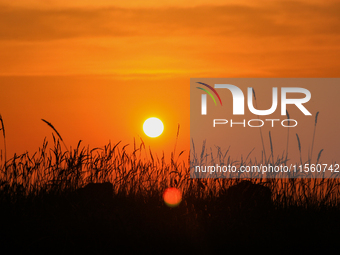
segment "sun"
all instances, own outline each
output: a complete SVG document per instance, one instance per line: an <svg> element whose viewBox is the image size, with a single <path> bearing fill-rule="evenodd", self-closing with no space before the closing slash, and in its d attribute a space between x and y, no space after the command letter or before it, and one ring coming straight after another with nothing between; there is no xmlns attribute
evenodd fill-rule
<svg viewBox="0 0 340 255"><path fill-rule="evenodd" d="M144 133L148 136L153 138L156 137L160 136L163 132L164 128L164 126L161 120L157 118L153 117L151 118L149 118L144 122L143 127Z"/></svg>

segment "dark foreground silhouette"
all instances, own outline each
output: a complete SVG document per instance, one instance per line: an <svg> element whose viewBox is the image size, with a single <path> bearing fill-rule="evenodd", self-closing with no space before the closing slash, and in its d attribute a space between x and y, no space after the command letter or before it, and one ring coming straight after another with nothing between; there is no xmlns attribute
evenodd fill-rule
<svg viewBox="0 0 340 255"><path fill-rule="evenodd" d="M272 197L272 193L270 189L260 184L255 184L250 181L244 180L239 183L229 188L224 192L221 192L219 200L221 208L225 206L230 208L234 210L238 210L241 214L242 211L252 210L259 214L268 212L273 209Z"/></svg>
<svg viewBox="0 0 340 255"><path fill-rule="evenodd" d="M1 247L9 247L12 254L17 252L55 254L79 254L83 253L104 254L133 254L144 252L151 254L224 254L234 251L239 252L257 249L274 252L287 250L300 251L326 249L338 244L340 221L339 207L311 208L296 207L282 208L273 205L271 190L267 187L247 181L243 181L221 192L220 196L210 200L198 199L194 197L184 197L182 203L177 208L170 208L165 205L159 193L145 197L141 194L119 195L114 196L112 183L91 183L75 191L58 194L43 194L39 196L13 200L2 196L1 205Z"/></svg>

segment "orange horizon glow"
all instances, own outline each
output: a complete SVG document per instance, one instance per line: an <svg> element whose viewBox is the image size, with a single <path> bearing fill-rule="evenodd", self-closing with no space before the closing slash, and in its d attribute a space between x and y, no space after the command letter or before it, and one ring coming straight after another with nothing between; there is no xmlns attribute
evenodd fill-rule
<svg viewBox="0 0 340 255"><path fill-rule="evenodd" d="M0 1L0 111L5 123L8 158L28 151L32 154L40 147L45 136L52 143L51 130L40 119L45 119L54 125L69 147L76 147L80 139L84 146L101 147L110 142L128 144L131 149L137 144L143 143L158 155L184 152L189 153L190 141L189 83L191 78L200 77L338 77L340 50L340 29L338 16L340 5L335 1L322 2L302 0L293 2L260 0L254 1L206 1L155 1L151 0L142 2L126 1L114 5L110 0L62 1L57 2L34 0ZM140 125L150 116L157 116L164 122L164 133L156 139L148 138ZM183 154L181 160L187 160L187 154ZM0 137L0 149L4 148Z"/></svg>

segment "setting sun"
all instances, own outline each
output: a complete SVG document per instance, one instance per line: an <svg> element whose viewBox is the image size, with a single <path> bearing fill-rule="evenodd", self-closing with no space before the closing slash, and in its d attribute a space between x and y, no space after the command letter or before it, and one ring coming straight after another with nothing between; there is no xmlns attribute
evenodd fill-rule
<svg viewBox="0 0 340 255"><path fill-rule="evenodd" d="M164 128L164 126L161 120L157 118L153 117L146 120L143 125L143 129L145 134L150 137L156 137L160 136L163 132Z"/></svg>

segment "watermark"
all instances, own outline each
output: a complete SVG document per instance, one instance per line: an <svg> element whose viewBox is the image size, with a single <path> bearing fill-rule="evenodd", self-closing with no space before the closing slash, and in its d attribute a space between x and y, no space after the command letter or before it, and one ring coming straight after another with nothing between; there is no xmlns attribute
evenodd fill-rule
<svg viewBox="0 0 340 255"><path fill-rule="evenodd" d="M340 137L326 121L335 120L330 118L321 124L326 132L325 134L318 134L319 141L329 139L327 154L323 153L323 149L314 146L317 121L319 108L329 117L329 113L340 109L325 109L323 100L327 100L329 93L340 93L339 86L333 86L340 83L340 79L326 79L251 78L210 78L192 78L190 82L190 125L191 147L190 158L192 178L296 178L300 177L313 178L338 178L338 171L297 171L298 166L310 165L314 164L318 166L323 164L335 166L337 158L332 158L332 155L338 155L333 150L340 150L334 144L334 138L340 143ZM299 138L309 134L308 147L301 147L307 143ZM291 171L291 165L296 166L295 171ZM239 165L230 163L231 161L240 163ZM326 163L323 159L331 160ZM331 133L335 134L330 138ZM250 169L255 171L246 171Z"/></svg>

